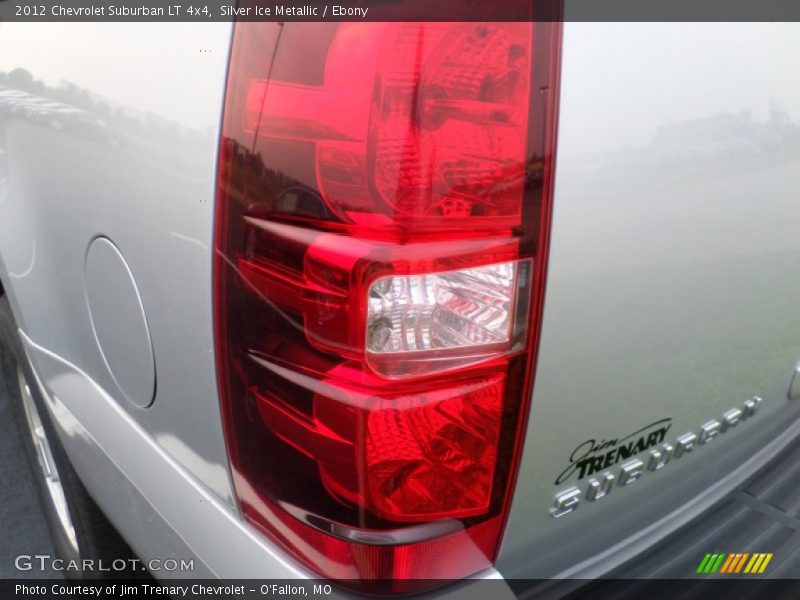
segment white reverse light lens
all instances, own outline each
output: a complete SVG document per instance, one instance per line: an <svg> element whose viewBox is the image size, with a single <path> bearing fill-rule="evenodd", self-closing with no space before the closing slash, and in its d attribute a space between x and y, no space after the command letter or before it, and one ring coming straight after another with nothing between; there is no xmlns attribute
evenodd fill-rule
<svg viewBox="0 0 800 600"><path fill-rule="evenodd" d="M430 274L389 276L376 280L369 289L367 329L367 351L374 354L404 353L443 349L472 348L486 346L498 349L500 354L509 349L514 333L514 323L521 280L520 271L521 262L513 261L480 267Z"/></svg>

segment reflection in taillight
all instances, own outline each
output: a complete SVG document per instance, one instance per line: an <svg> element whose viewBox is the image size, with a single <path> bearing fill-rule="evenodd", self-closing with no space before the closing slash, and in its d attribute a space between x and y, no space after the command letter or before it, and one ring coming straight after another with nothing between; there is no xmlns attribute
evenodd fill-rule
<svg viewBox="0 0 800 600"><path fill-rule="evenodd" d="M321 576L349 580L393 580L379 589L410 590L408 580L465 577L493 563L513 486L530 395L542 299L550 212L560 33L558 23L350 23L313 25L310 48L298 43L307 24L237 23L229 71L220 162L216 244L215 291L219 383L234 483L243 515ZM297 79L284 77L299 60Z"/></svg>

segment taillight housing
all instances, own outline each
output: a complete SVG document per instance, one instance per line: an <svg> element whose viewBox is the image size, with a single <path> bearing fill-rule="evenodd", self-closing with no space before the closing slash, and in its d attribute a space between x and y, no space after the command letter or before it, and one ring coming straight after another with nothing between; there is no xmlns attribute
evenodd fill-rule
<svg viewBox="0 0 800 600"><path fill-rule="evenodd" d="M464 578L490 565L495 558L511 496L531 391L545 275L555 137L560 29L558 23L238 23L235 28L224 114L216 213L215 309L219 388L234 484L243 516L321 576L362 582L389 591L408 591L411 580Z"/></svg>

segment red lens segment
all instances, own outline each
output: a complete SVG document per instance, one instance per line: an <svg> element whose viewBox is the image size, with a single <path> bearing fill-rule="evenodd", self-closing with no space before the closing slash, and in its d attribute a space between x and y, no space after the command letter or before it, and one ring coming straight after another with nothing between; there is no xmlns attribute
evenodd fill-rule
<svg viewBox="0 0 800 600"><path fill-rule="evenodd" d="M530 394L545 270L552 170L560 26L548 23L365 23L315 24L305 45L302 23L237 23L235 30L226 100L219 178L215 278L219 383L234 483L244 516L320 575L352 581L464 577L490 565L497 550L512 488ZM379 589L404 592L410 586L390 581Z"/></svg>
<svg viewBox="0 0 800 600"><path fill-rule="evenodd" d="M370 148L376 190L396 219L410 220L440 231L444 228L486 228L518 225L521 212L529 98L531 46L531 23L400 24L390 24L382 47L373 108Z"/></svg>

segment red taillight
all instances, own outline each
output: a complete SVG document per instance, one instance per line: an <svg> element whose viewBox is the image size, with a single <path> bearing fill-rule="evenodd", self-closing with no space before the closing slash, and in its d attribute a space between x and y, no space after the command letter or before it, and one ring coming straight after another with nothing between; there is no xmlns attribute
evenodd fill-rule
<svg viewBox="0 0 800 600"><path fill-rule="evenodd" d="M220 163L215 276L219 384L234 481L243 515L322 576L350 580L391 580L465 577L491 564L496 554L513 484L529 401L543 291L550 209L560 32L558 23L237 23L227 90ZM395 581L389 590L410 589Z"/></svg>

